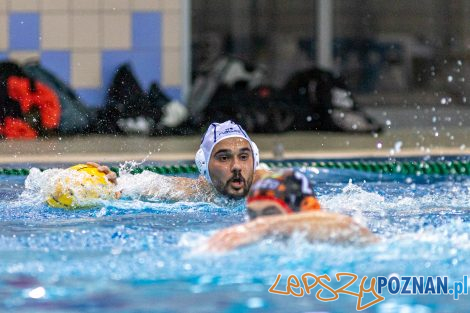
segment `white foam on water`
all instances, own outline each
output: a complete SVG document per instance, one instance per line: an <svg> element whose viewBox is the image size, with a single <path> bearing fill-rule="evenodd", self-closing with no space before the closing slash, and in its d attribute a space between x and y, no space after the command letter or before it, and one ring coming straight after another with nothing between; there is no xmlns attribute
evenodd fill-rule
<svg viewBox="0 0 470 313"><path fill-rule="evenodd" d="M32 204L37 204L44 203L51 195L55 193L58 187L69 190L73 196L73 204L79 207L102 204L103 200L109 199L111 195L115 192L113 184L97 184L87 178L90 176L85 172L81 172L69 169L49 169L42 172L36 168L32 168L25 181L25 190L20 196L20 201ZM89 197L90 194L98 195L98 197Z"/></svg>
<svg viewBox="0 0 470 313"><path fill-rule="evenodd" d="M354 184L350 181L347 186L342 189L341 193L335 194L330 194L319 197L321 205L327 210L342 213L347 212L355 214L359 214L364 210L382 212L386 203L384 197L376 193L363 190L360 186Z"/></svg>
<svg viewBox="0 0 470 313"><path fill-rule="evenodd" d="M236 200L227 198L217 193L214 188L205 184L198 179L193 179L193 184L181 183L180 179L172 176L162 175L148 171L144 171L138 174L123 173L118 179L118 189L122 191L122 197L153 202L170 201L177 201L181 204L182 202L203 203L212 203L222 207L234 208L245 202L242 200ZM191 188L193 192L188 193L188 188ZM192 178L183 178L187 180Z"/></svg>
<svg viewBox="0 0 470 313"><path fill-rule="evenodd" d="M30 172L25 181L25 189L20 198L31 203L41 203L45 201L47 197L53 190L54 186L53 182L61 173L62 169L49 169L42 172L37 168L31 168Z"/></svg>
<svg viewBox="0 0 470 313"><path fill-rule="evenodd" d="M178 247L180 247L192 249L197 249L197 247L199 247L204 244L209 237L206 236L200 233L188 232L182 234L177 244Z"/></svg>
<svg viewBox="0 0 470 313"><path fill-rule="evenodd" d="M172 183L172 179L169 177L148 171L137 174L132 174L123 172L117 180L119 188L123 191L123 196L138 199L144 197L151 201L158 197L158 195L169 194L174 192L178 194L178 190L173 190L174 187Z"/></svg>

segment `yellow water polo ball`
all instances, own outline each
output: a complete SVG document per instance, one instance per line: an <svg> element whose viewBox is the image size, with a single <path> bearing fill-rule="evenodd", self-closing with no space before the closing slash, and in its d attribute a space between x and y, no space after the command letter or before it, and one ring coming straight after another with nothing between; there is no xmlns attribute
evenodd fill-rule
<svg viewBox="0 0 470 313"><path fill-rule="evenodd" d="M72 209L89 208L97 205L100 200L108 200L114 198L115 194L113 188L113 184L108 181L105 174L101 172L95 167L84 164L78 164L67 169L58 176L53 183L52 190L46 200L47 204L52 207L67 209Z"/></svg>

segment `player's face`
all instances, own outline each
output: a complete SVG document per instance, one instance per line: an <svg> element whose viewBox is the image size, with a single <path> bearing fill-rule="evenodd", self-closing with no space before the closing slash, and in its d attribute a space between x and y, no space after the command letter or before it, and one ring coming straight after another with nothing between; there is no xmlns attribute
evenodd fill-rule
<svg viewBox="0 0 470 313"><path fill-rule="evenodd" d="M252 220L258 217L263 216L286 214L287 214L283 208L276 201L268 200L257 200L250 202L247 206L247 212L250 219Z"/></svg>
<svg viewBox="0 0 470 313"><path fill-rule="evenodd" d="M214 186L221 194L237 199L245 197L248 193L253 180L254 166L253 152L248 141L242 138L228 138L221 141L214 146L210 159L208 168L211 179Z"/></svg>

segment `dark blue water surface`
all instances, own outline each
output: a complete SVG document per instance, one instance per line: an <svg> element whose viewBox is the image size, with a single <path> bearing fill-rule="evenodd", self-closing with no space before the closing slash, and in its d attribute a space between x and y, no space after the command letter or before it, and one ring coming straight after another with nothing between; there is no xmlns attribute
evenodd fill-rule
<svg viewBox="0 0 470 313"><path fill-rule="evenodd" d="M315 189L323 207L331 211L347 214L367 226L383 240L379 243L367 246L309 243L301 235L282 241L271 239L222 255L192 253L213 231L246 221L243 202L220 205L205 203L176 203L152 202L129 198L105 203L96 209L69 211L50 208L23 193L25 177L0 176L0 311L13 310L19 312L266 312L355 312L357 298L342 293L337 301L323 302L315 298L318 287L310 294L302 297L286 296L267 292L279 273L283 275L278 289L285 290L287 276L293 274L299 277L304 273L327 274L333 279L337 272L350 272L362 276L447 276L450 284L470 274L470 178L465 176L410 176L367 174L346 170L310 170L306 172L315 184ZM384 313L407 312L469 312L470 295L461 295L458 301L450 295L392 295L384 292L385 300L363 311ZM359 290L357 282L350 290ZM332 296L326 292L322 296Z"/></svg>

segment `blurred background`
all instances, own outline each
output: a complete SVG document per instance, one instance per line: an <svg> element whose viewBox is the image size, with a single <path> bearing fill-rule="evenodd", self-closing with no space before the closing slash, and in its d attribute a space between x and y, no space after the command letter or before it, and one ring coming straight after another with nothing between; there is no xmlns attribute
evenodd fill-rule
<svg viewBox="0 0 470 313"><path fill-rule="evenodd" d="M269 72L270 83L281 86L292 72L312 65L325 66L346 77L352 90L362 93L414 91L422 89L431 89L441 93L447 92L457 96L452 101L465 102L465 79L467 70L468 46L470 42L470 3L463 0L401 0L395 1L375 0L349 1L345 0L313 1L250 0L228 1L199 0L187 1L152 0L0 0L0 57L21 61L38 57L43 64L72 86L89 106L100 106L104 96L104 90L119 63L131 60L134 64L136 75L145 87L152 80L158 80L172 97L182 98L191 83L186 75L194 74L206 63L226 53L238 56L252 63L263 63ZM318 52L326 44L331 45L331 60L320 65ZM326 35L323 43L318 40L322 33Z"/></svg>
<svg viewBox="0 0 470 313"><path fill-rule="evenodd" d="M466 82L470 69L467 50L470 44L470 2L462 0L399 0L395 1L375 0L350 1L346 0L287 1L275 0L59 0L0 0L0 60L7 60L21 64L35 60L73 90L85 108L95 116L92 124L96 124L96 112L109 105L109 94L120 66L128 63L142 91L147 92L155 82L167 102L174 100L189 108L188 112L181 112L172 127L192 118L194 112L191 108L194 96L194 85L198 78L208 73L222 56L234 56L245 65L245 70L262 69L263 83L274 90L282 89L294 74L314 67L342 77L347 86L346 91L354 96L360 109L381 124L383 129L407 127L414 123L436 127L436 121L463 128L468 121L467 98L470 88ZM171 114L163 108L156 119Z"/></svg>
<svg viewBox="0 0 470 313"><path fill-rule="evenodd" d="M36 58L47 68L72 87L88 106L96 107L103 104L106 89L119 65L125 62L132 62L141 83L146 87L153 80L159 81L171 96L181 98L183 55L183 37L184 1L154 0L0 0L0 59L9 59L22 62Z"/></svg>
<svg viewBox="0 0 470 313"><path fill-rule="evenodd" d="M465 78L468 71L467 60L470 41L470 3L463 1L428 0L396 1L369 0L358 1L336 0L331 1L273 0L212 1L204 0L193 0L192 5L193 68L197 69L199 65L223 52L230 52L267 65L273 83L281 86L292 72L311 65L324 66L344 76L353 90L362 93L398 93L422 90L433 90L440 93L448 92L459 97L451 99L457 102L465 102ZM321 50L327 50L326 61L322 61Z"/></svg>

